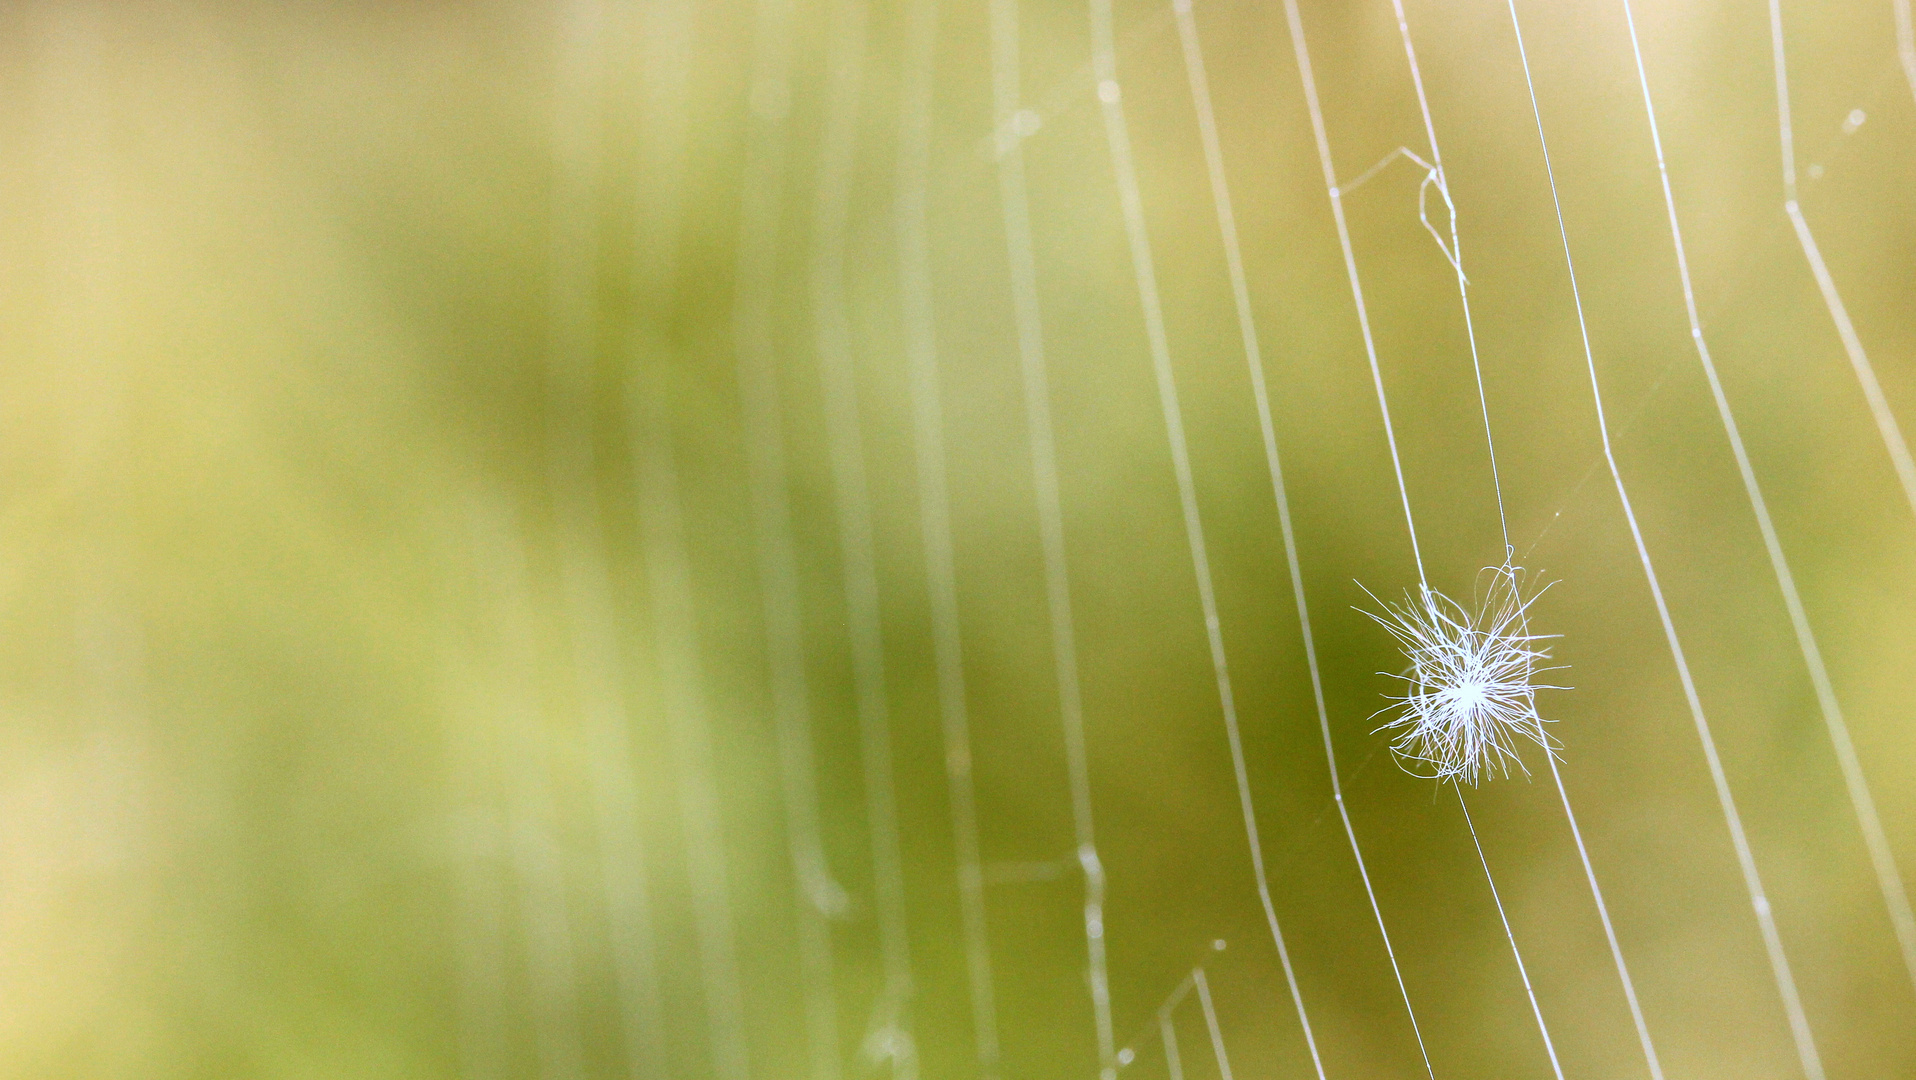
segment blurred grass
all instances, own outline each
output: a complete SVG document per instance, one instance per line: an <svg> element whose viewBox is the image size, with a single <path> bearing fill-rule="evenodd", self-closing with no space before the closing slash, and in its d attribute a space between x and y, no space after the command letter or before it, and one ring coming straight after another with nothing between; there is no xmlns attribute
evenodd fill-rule
<svg viewBox="0 0 1916 1080"><path fill-rule="evenodd" d="M651 890L670 1058L662 1076L712 1074L680 786L633 474L636 386L664 395L683 497L754 1076L797 1076L806 1068L787 847L732 330L755 14L747 4L604 6L602 63L565 84L558 6L500 3L194 5L54 1L0 9L0 1075L28 1077L558 1076L540 1066L540 912L567 919L584 1074L625 1068L592 776L606 765L594 708L622 708ZM1560 250L1505 9L1412 3L1409 9L1459 211L1514 543L1557 584L1538 606L1575 689L1546 696L1566 777L1669 1075L1797 1076L1795 1057L1693 732L1598 447ZM1025 98L1042 125L1026 142L1120 1034L1140 1050L1126 1074L1164 1075L1151 1013L1195 961L1210 970L1238 1076L1308 1075L1308 1058L1257 908L1103 134L1090 90L1087 23L1080 5L1023 4ZM1832 1077L1903 1075L1916 1065L1916 1009L1786 617L1691 348L1619 4L1525 5L1525 29L1625 477L1695 670ZM1247 2L1198 3L1349 802L1437 1072L1540 1075L1547 1065L1464 831L1448 802L1376 753L1388 640L1348 606L1415 576L1280 10ZM1916 864L1916 729L1906 688L1916 641L1916 528L1781 208L1767 25L1750 5L1647 5L1638 15L1708 334L1904 871ZM930 193L934 287L973 751L986 862L1062 864L1055 879L994 886L989 905L1007 1077L1091 1076L1096 1068L1045 598L991 144L986 4L943 4ZM1162 7L1126 1L1119 59L1279 911L1330 1076L1411 1078L1421 1071L1335 814L1175 31ZM912 1013L925 1076L975 1076L942 757L891 216L903 10L873 6L850 219L849 311L872 490L917 994ZM773 310L825 849L850 914L832 928L846 1076L882 1068L855 1058L880 984L864 791L808 272L830 5L797 8ZM1889 5L1787 5L1804 204L1895 410L1916 425L1916 113L1896 63ZM1402 165L1349 195L1359 257L1433 586L1464 591L1500 543L1454 288L1415 217L1416 176ZM1473 811L1569 1076L1641 1076L1644 1070L1575 853L1547 784L1489 785ZM1341 176L1423 137L1388 5L1309 4L1304 12ZM602 558L614 665L580 676L589 643L566 602L568 560ZM592 483L556 491L554 457L569 433L584 432ZM555 128L584 115L590 153L555 158ZM1204 1074L1202 1029L1181 1011L1191 1076Z"/></svg>

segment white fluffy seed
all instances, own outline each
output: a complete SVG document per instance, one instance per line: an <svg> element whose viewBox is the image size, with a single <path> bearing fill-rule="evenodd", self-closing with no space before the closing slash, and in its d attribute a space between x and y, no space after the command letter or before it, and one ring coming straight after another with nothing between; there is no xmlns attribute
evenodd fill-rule
<svg viewBox="0 0 1916 1080"><path fill-rule="evenodd" d="M1535 690L1564 688L1533 683L1549 651L1538 644L1549 636L1529 633L1528 609L1543 590L1524 596L1521 568L1506 565L1484 569L1476 600L1468 608L1425 586L1400 605L1377 601L1383 612L1364 612L1386 629L1403 649L1410 666L1404 674L1386 673L1405 682L1408 691L1377 715L1396 714L1377 730L1394 733L1391 749L1402 767L1416 775L1474 785L1494 774L1508 776L1511 763L1528 774L1517 751L1518 739L1526 739L1555 754L1534 701Z"/></svg>

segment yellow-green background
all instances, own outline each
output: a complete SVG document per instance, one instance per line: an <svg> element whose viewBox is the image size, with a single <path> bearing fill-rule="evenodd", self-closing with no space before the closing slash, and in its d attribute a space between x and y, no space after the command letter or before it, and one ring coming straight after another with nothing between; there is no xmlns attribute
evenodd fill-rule
<svg viewBox="0 0 1916 1080"><path fill-rule="evenodd" d="M499 851L526 829L565 882L588 1076L626 1076L589 777L605 765L583 710L594 700L622 704L639 793L671 1055L661 1076L711 1076L674 741L668 735L634 483L635 373L665 396L683 500L754 1077L807 1075L787 852L732 328L755 12L744 2L605 2L597 75L566 67L559 4L24 2L0 6L0 1074L11 1077L537 1077L523 889ZM1738 1080L1801 1075L1732 849L1641 571L1599 454L1589 383L1507 9L1499 0L1408 4L1464 244L1513 541L1527 564L1558 582L1535 608L1573 689L1540 699L1564 747L1564 773L1668 1076ZM1164 1076L1151 1013L1195 961L1208 965L1237 1076L1307 1077L1302 1039L1257 907L1102 122L1091 89L1086 7L1032 0L1022 5L1026 99L1042 126L1025 140L1120 1039L1139 1052L1125 1076ZM1625 476L1770 891L1831 1078L1905 1076L1916 1067L1916 1007L1771 569L1692 349L1621 6L1611 0L1521 4L1531 59ZM1280 6L1197 0L1347 794L1439 1078L1547 1076L1548 1064L1461 819L1447 794L1398 772L1369 729L1400 658L1352 605L1416 579ZM1916 525L1782 208L1767 11L1757 2L1645 3L1637 13L1708 336L1906 877L1916 869ZM1008 1079L1095 1076L1072 835L991 133L987 4L944 0L939 18L929 237L983 853L988 863L1059 862L1056 880L993 886L991 941ZM1178 39L1166 4L1123 0L1119 62L1276 899L1330 1078L1423 1073L1335 813ZM903 6L871 5L845 281L871 483L917 997L912 1011L925 1076L975 1076L937 709L892 214ZM857 1055L878 983L873 884L808 269L833 9L797 5L773 306L823 827L830 866L852 899L833 930L846 1077L884 1071ZM1890 2L1785 3L1805 207L1893 409L1916 428L1916 100L1897 62ZM1501 557L1455 283L1415 211L1417 172L1400 163L1347 198L1431 584L1466 593L1476 569ZM1647 1075L1548 774L1472 796L1480 832L1567 1075L1592 1080ZM1387 2L1305 4L1306 19L1340 176L1397 147L1425 148ZM558 574L568 544L601 544L616 657L603 678L583 680ZM554 432L590 433L598 521L554 490ZM1189 1076L1214 1075L1196 1014L1183 1006ZM549 779L553 805L531 818L511 799L528 774ZM476 938L473 896L497 890L502 936ZM472 973L496 959L502 995L492 1013Z"/></svg>

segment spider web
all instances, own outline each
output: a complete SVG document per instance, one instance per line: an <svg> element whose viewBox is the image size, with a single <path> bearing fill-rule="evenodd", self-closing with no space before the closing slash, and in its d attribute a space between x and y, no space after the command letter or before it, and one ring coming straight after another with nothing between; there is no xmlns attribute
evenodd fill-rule
<svg viewBox="0 0 1916 1080"><path fill-rule="evenodd" d="M1299 340L1287 327L1279 349L1259 340L1271 320L1273 213L1232 192L1248 184L1240 66L1216 81L1205 63L1206 35L1251 25L1258 14L1243 5L1090 5L1086 61L1058 64L1025 24L1050 17L997 0L959 13L951 4L911 4L897 23L853 0L819 13L763 2L753 17L738 274L730 307L782 851L775 875L733 849L752 827L729 805L712 688L739 676L727 644L699 625L698 550L684 515L671 378L642 365L626 423L634 436L640 551L677 783L680 833L670 855L634 824L637 780L617 765L642 754L625 736L609 531L587 478L591 391L565 366L593 351L590 135L563 126L561 158L579 172L554 196L554 516L577 532L557 547L577 698L588 717L597 912L580 924L573 866L555 864L534 840L562 813L543 780L553 749L525 728L491 753L508 761L500 798L509 816L543 824L488 856L515 879L520 899L469 880L478 934L503 949L508 935L487 929L513 907L524 922L533 1031L543 1075L589 1075L593 1061L624 1059L635 1075L768 1076L799 1062L814 1080L884 1071L888 1075L1082 1075L1206 1070L1225 1077L1305 1058L1318 1077L1353 1075L1367 1053L1350 1046L1352 1030L1409 1030L1384 1042L1402 1075L1461 1072L1457 1008L1424 1006L1444 983L1428 942L1391 932L1430 921L1403 901L1416 871L1462 852L1479 863L1541 1045L1558 1077L1582 1040L1554 1040L1546 1018L1615 990L1581 965L1576 1000L1562 951L1527 966L1518 939L1530 940L1540 917L1522 892L1499 891L1490 865L1519 863L1508 798L1459 818L1472 842L1419 864L1386 834L1387 770L1370 770L1382 744L1359 733L1343 607L1322 597L1327 565L1391 566L1376 490L1395 494L1422 593L1482 546L1493 492L1500 552L1491 573L1515 574L1547 536L1564 549L1591 530L1587 481L1606 464L1709 767L1798 1061L1809 1077L1822 1076L1809 1006L1783 956L1783 932L1757 870L1763 834L1748 836L1613 445L1658 418L1678 357L1645 365L1623 393L1598 374L1558 173L1544 161L1595 410L1601 455L1559 471L1542 495L1521 417L1511 430L1491 423L1516 377L1493 318L1472 317L1477 229L1509 224L1472 199L1486 152L1472 139L1446 171L1403 7L1366 17L1392 18L1403 36L1429 156L1400 142L1341 183L1331 164L1331 118L1348 124L1355 80L1349 24L1326 33L1321 103L1304 29L1337 22L1290 1L1270 28L1289 36L1354 308L1361 348L1319 348L1309 364L1355 363L1368 368L1395 490L1368 476L1363 559L1326 559L1323 456L1297 451L1305 482L1287 484L1280 451L1298 417ZM1139 415L1139 386L1151 391L1167 439L1183 585L1140 587L1138 597L1196 594L1194 615L1133 609L1166 636L1200 627L1211 692L1203 709L1188 687L1174 710L1180 717L1208 716L1228 781L1189 798L1228 807L1237 835L1204 837L1215 878L1248 882L1240 905L1151 880L1136 806L1166 794L1148 779L1110 773L1135 720L1112 708L1110 563L1074 538L1095 528L1081 425L1087 417ZM1658 153L1687 322L1785 601L1893 927L1916 983L1908 901L1796 584L1706 347L1701 309L1678 234L1669 168ZM1622 1023L1605 1040L1636 1042L1639 1068L1661 1077L1652 1030L1677 1024L1659 957L1655 996L1640 997L1630 968L1652 919L1635 899L1619 930L1598 876L1629 875L1612 843L1589 847L1564 780L1602 740L1569 739L1563 773L1528 693L1540 650L1526 651L1517 727L1543 750L1633 1032ZM1790 224L1914 509L1889 391L1878 382L1797 199L1780 24L1773 10ZM998 621L981 622L971 597L991 587L978 521L1015 528L1032 552L1037 604L997 603L993 619L1028 623L1016 637L1042 695L1002 691ZM1250 608L1240 548L1256 544L1293 612L1312 706L1272 709L1267 641L1236 623ZM1373 1007L1350 1020L1312 1025L1335 996L1336 968L1312 905L1353 868L1381 966L1350 977ZM1274 524L1253 537L1213 487L1239 454L1207 422L1228 407L1255 417L1247 457L1261 465ZM1430 245L1454 282L1463 350L1433 345L1420 368L1407 361L1403 310L1431 275ZM1063 249L1101 228L1122 237L1123 280L1135 293L1098 297L1106 328L1070 309L1078 275L1096 277ZM1269 726L1315 719L1314 783L1328 779L1328 799L1275 790ZM1193 288L1180 279L1200 246L1222 264L1233 331L1209 342L1192 329ZM521 524L476 525L476 554L509 609L523 611ZM687 946L658 943L654 863L683 868L686 892L662 901L691 913L695 938ZM1115 214L1066 219L1061 173L1112 175ZM1516 34L1471 44L1520 57L1527 102L1540 137L1551 121L1540 105L1515 3L1498 13ZM1219 924L1179 940L1128 912L1188 899ZM998 293L997 341L1006 363L970 368L983 333L961 298ZM1461 385L1481 414L1484 457L1430 440L1472 426L1430 401L1453 402ZM1188 83L1196 154L1166 139L1164 85ZM585 986L594 948L609 952L617 1019L608 1025ZM965 205L997 267L987 272L940 214ZM1017 477L1019 515L984 507L977 476ZM979 419L978 388L992 377L1016 373L994 400L1012 407L996 427ZM1335 809L1351 860L1320 845L1318 828ZM1201 1017L1208 1058L1197 1061L1178 1031ZM1194 227L1167 228L1181 213L1209 211L1215 237ZM989 63L971 64L947 42L989 43ZM1213 369L1247 363L1248 387L1230 390ZM564 95L587 95L593 76L565 69ZM1087 362L1077 339L1117 344L1114 355ZM950 119L953 102L989 100L988 114ZM1630 23L1645 107L1652 80ZM1456 26L1437 25L1438 50L1461 48ZM978 431L1014 434L1012 449L977 442ZM525 615L501 616L527 654ZM1021 830L1070 837L1049 847L1028 845ZM681 280L673 260L655 263L650 280ZM1432 368L1471 375L1433 391ZM1165 177L1182 168L1194 181L1180 198ZM1472 608L1429 627L1474 627ZM1028 96L1021 82L1032 67L1052 66ZM1532 595L1516 604L1524 650ZM809 205L801 239L787 204ZM1907 54L1906 14L1891 45ZM1399 397L1397 422L1385 397L1387 377ZM1515 742L1490 742L1521 767ZM768 932L751 921L768 910L779 924ZM822 637L817 626L842 616L843 626Z"/></svg>

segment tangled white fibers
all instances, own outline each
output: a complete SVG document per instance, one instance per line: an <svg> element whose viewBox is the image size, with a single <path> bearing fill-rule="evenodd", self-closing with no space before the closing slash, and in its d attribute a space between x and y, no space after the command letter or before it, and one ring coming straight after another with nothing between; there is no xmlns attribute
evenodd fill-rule
<svg viewBox="0 0 1916 1080"><path fill-rule="evenodd" d="M1545 589L1524 595L1522 567L1486 567L1479 577L1477 595L1469 608L1426 586L1400 604L1378 601L1383 613L1364 611L1396 639L1410 663L1407 674L1383 673L1405 681L1408 691L1377 715L1397 714L1377 730L1394 732L1391 749L1405 770L1429 778L1475 784L1494 773L1508 777L1510 764L1529 774L1516 750L1518 737L1527 738L1554 756L1557 749L1545 731L1534 701L1535 690L1566 688L1532 683L1549 651L1537 643L1556 636L1529 633L1528 608Z"/></svg>

